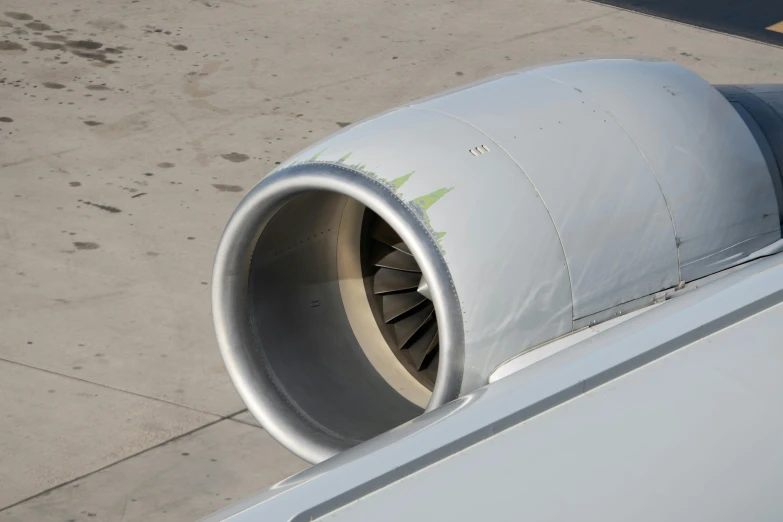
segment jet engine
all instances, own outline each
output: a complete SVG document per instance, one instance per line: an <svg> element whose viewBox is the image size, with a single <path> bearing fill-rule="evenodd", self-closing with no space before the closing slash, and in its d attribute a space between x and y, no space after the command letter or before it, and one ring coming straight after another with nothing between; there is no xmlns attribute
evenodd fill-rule
<svg viewBox="0 0 783 522"><path fill-rule="evenodd" d="M250 411L271 435L305 460L318 462L487 384L491 372L510 358L581 329L654 303L660 293L739 264L781 239L783 138L779 132L783 102L779 89L712 85L678 64L632 59L595 59L530 68L505 74L400 107L351 126L292 157L251 189L230 219L219 246L213 273L213 314L219 344L229 374Z"/></svg>

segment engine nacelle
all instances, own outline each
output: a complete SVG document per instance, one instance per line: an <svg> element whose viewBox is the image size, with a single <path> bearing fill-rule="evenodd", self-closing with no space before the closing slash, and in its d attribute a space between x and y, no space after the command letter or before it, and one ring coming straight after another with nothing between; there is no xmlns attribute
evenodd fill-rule
<svg viewBox="0 0 783 522"><path fill-rule="evenodd" d="M743 94L726 87L725 95L688 70L672 63L604 58L520 70L407 105L354 125L292 157L252 189L230 219L219 247L214 270L213 311L217 335L227 369L247 406L269 433L299 456L315 463L486 384L491 371L511 357L576 330L651 303L656 293L725 269L781 238L779 206L783 193L777 162L780 143L774 143L726 98Z"/></svg>

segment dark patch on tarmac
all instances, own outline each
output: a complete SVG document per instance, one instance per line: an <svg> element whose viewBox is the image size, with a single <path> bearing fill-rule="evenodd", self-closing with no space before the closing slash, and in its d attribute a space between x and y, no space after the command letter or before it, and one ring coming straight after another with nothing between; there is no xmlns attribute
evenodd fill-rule
<svg viewBox="0 0 783 522"><path fill-rule="evenodd" d="M213 187L219 191L224 192L240 192L244 190L241 186L236 185L218 184L212 184Z"/></svg>
<svg viewBox="0 0 783 522"><path fill-rule="evenodd" d="M9 41L0 41L0 51L24 51L27 49L19 43Z"/></svg>
<svg viewBox="0 0 783 522"><path fill-rule="evenodd" d="M249 156L247 155L236 152L230 152L232 153L222 154L221 157L229 161L234 162L243 162L249 159Z"/></svg>
<svg viewBox="0 0 783 522"><path fill-rule="evenodd" d="M71 48L80 49L91 50L95 50L100 49L103 45L102 43L90 40L70 40L66 41L66 45Z"/></svg>
<svg viewBox="0 0 783 522"><path fill-rule="evenodd" d="M39 49L46 50L60 50L64 49L64 45L59 43L51 42L34 41L29 44Z"/></svg>
<svg viewBox="0 0 783 522"><path fill-rule="evenodd" d="M116 207L90 202L88 201L78 200L79 202L89 206L92 206L111 213L119 213L122 211Z"/></svg>
<svg viewBox="0 0 783 522"><path fill-rule="evenodd" d="M101 52L95 52L75 50L71 50L72 54L85 59L90 60L94 60L102 63L109 64L113 64L117 62L115 60L107 59L105 53Z"/></svg>
<svg viewBox="0 0 783 522"><path fill-rule="evenodd" d="M73 242L74 247L79 250L93 250L98 249L100 245L94 242Z"/></svg>
<svg viewBox="0 0 783 522"><path fill-rule="evenodd" d="M783 46L783 33L767 29L783 21L783 0L724 0L720 2L713 0L594 0L595 2L630 10L721 32L776 45Z"/></svg>
<svg viewBox="0 0 783 522"><path fill-rule="evenodd" d="M39 41L31 42L31 45L39 49L46 50L65 50L76 56L92 61L96 61L106 65L117 63L116 60L108 58L106 54L121 55L126 48L121 46L104 48L104 43L88 39L84 40L78 40L68 39L65 35L54 35L45 35L45 39L52 40L52 42ZM25 50L21 45L12 42L3 42L8 47L6 50ZM96 90L104 90L102 89L87 86ZM0 50L4 50L3 46L0 42Z"/></svg>
<svg viewBox="0 0 783 522"><path fill-rule="evenodd" d="M28 20L32 20L35 18L31 15L26 13L16 12L4 12L4 15L10 18L17 20L24 21Z"/></svg>
<svg viewBox="0 0 783 522"><path fill-rule="evenodd" d="M53 82L45 82L44 81L43 86L52 89L61 89L65 88L65 85L59 83Z"/></svg>
<svg viewBox="0 0 783 522"><path fill-rule="evenodd" d="M87 25L106 31L109 30L119 30L127 28L125 25L118 21L110 19L98 19L96 20L88 21Z"/></svg>
<svg viewBox="0 0 783 522"><path fill-rule="evenodd" d="M26 27L34 31L47 31L52 29L50 25L40 22L31 22L27 24L26 25L25 23Z"/></svg>

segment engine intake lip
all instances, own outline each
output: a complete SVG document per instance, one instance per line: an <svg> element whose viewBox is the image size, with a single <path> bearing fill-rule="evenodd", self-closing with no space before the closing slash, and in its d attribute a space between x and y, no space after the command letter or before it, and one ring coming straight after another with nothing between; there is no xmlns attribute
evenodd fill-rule
<svg viewBox="0 0 783 522"><path fill-rule="evenodd" d="M346 439L310 421L281 391L263 360L264 349L255 335L250 319L249 277L252 254L265 227L280 209L298 195L313 191L333 192L352 198L369 208L393 227L410 249L429 285L439 325L440 355L438 374L426 412L459 397L464 364L464 333L461 307L446 262L430 232L409 206L383 184L359 171L339 164L314 162L284 168L269 175L249 192L230 218L219 244L213 270L212 303L214 325L221 353L232 381L248 408L270 434L295 454L310 462L320 462L361 442Z"/></svg>

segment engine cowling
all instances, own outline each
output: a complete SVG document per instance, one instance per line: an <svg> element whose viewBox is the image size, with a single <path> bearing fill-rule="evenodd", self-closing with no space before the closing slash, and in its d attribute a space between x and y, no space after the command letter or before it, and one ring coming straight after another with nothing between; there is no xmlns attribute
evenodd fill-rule
<svg viewBox="0 0 783 522"><path fill-rule="evenodd" d="M290 158L251 190L231 217L220 243L214 268L213 313L219 343L228 371L249 409L273 436L301 457L316 463L486 384L491 371L509 358L573 331L651 303L655 293L722 270L781 238L778 200L782 195L779 171L741 115L717 89L676 64L626 59L605 59L565 63L517 71L407 105L354 125Z"/></svg>

